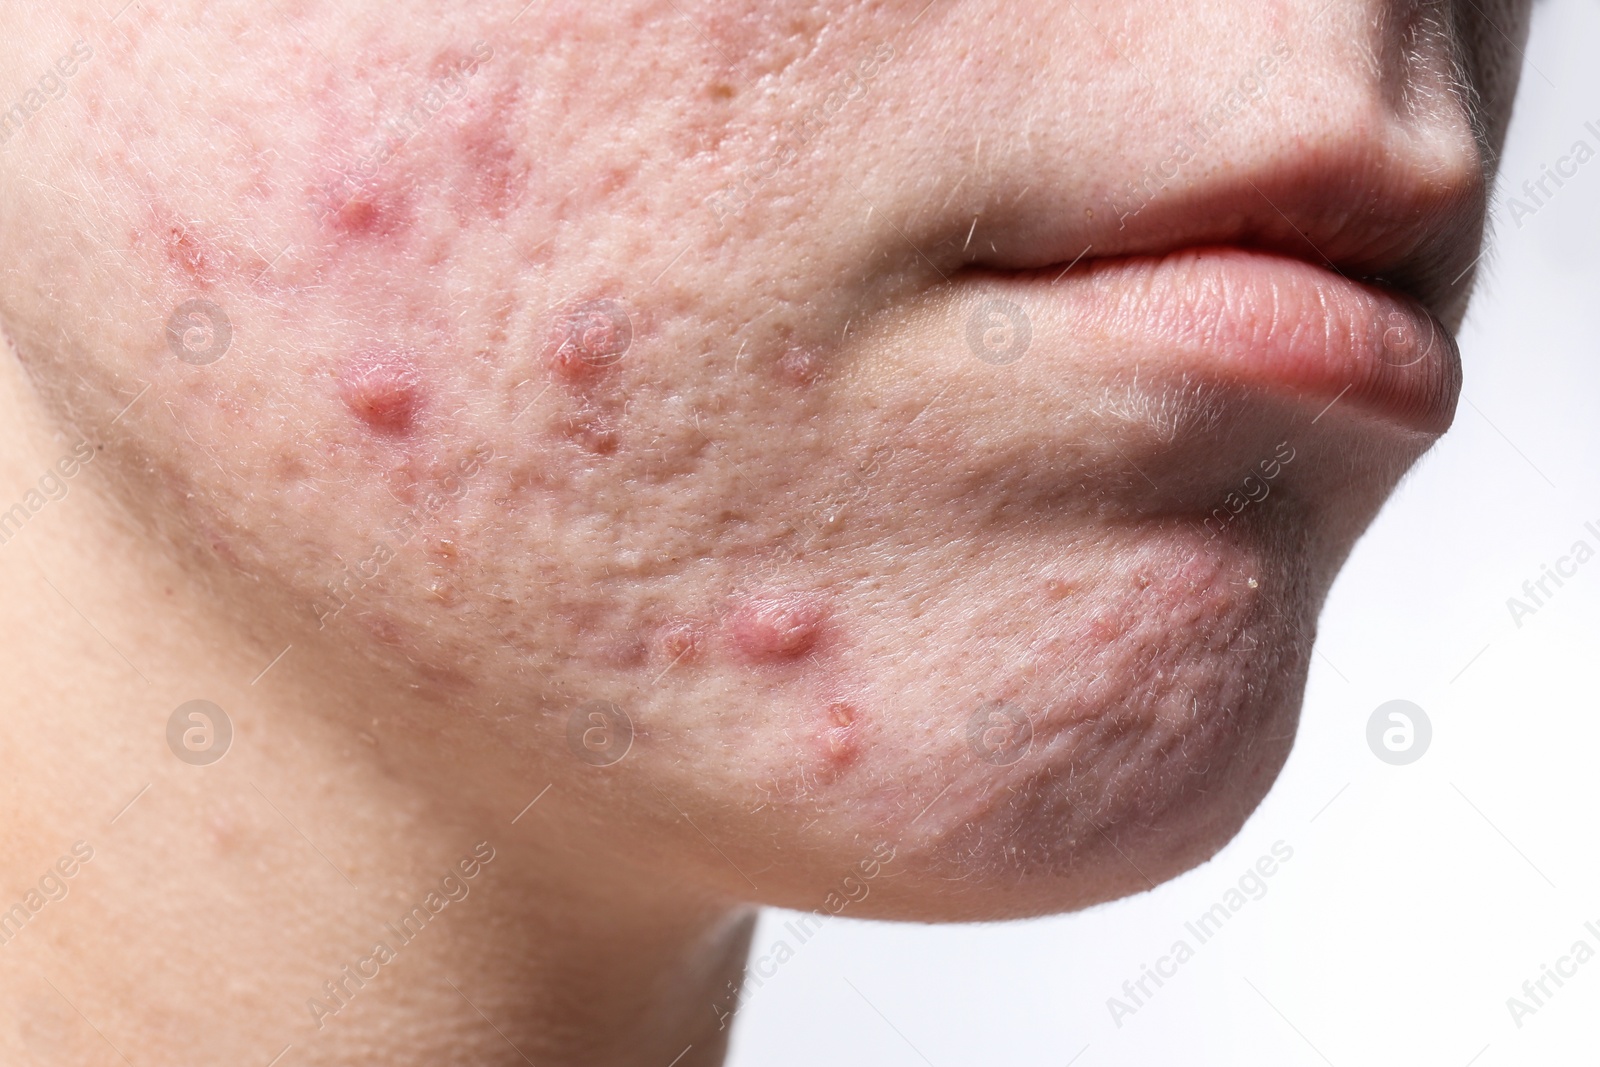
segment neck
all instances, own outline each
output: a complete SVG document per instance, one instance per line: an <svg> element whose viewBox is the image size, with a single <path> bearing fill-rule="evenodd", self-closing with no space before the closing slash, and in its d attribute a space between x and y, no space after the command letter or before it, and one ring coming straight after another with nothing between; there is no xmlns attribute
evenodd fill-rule
<svg viewBox="0 0 1600 1067"><path fill-rule="evenodd" d="M491 737L472 737L471 718L441 726L441 707L340 654L332 642L283 645L163 546L160 521L134 514L111 488L117 433L52 425L13 361L0 370L0 513L0 639L3 644L0 767L8 808L0 876L0 995L29 1022L0 1036L4 1062L115 1062L188 1062L201 1059L298 1065L418 1064L457 1060L488 1064L720 1064L731 983L738 985L753 919L749 909L639 867L609 845L592 801L494 757ZM200 699L223 710L233 734L222 759L201 764L228 729L203 707L168 733L175 709Z"/></svg>

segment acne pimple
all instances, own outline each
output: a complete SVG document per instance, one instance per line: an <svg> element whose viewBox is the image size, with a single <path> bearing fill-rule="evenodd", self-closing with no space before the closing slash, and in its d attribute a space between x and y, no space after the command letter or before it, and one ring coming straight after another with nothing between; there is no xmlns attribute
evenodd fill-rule
<svg viewBox="0 0 1600 1067"><path fill-rule="evenodd" d="M603 298L573 303L559 309L552 319L545 346L546 361L555 375L571 383L591 383L616 366L626 355L632 344L633 328L631 316L619 301Z"/></svg>
<svg viewBox="0 0 1600 1067"><path fill-rule="evenodd" d="M349 359L338 371L338 392L345 405L357 418L373 429L391 433L400 433L412 428L422 407L422 380L411 355L401 350L366 350Z"/></svg>
<svg viewBox="0 0 1600 1067"><path fill-rule="evenodd" d="M352 238L378 238L394 235L406 227L412 210L409 198L398 188L354 182L345 177L338 177L326 183L321 199L323 207L321 219L324 225L340 236Z"/></svg>
<svg viewBox="0 0 1600 1067"><path fill-rule="evenodd" d="M857 722L859 717L856 705L847 701L835 700L826 705L821 714L821 728L819 732L819 745L822 761L823 780L830 780L854 762L859 755L861 747Z"/></svg>
<svg viewBox="0 0 1600 1067"><path fill-rule="evenodd" d="M823 597L813 593L794 592L749 597L736 604L725 620L726 631L733 645L748 658L758 661L771 661L791 659L804 655L816 645L828 613Z"/></svg>

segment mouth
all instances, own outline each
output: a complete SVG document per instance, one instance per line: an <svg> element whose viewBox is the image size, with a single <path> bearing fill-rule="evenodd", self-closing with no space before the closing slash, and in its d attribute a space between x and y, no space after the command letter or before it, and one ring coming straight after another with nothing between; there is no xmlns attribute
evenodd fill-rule
<svg viewBox="0 0 1600 1067"><path fill-rule="evenodd" d="M1127 367L1130 357L1141 372L1159 378L1168 374L1300 405L1317 421L1334 406L1361 412L1403 430L1437 436L1451 425L1461 385L1460 355L1450 331L1418 301L1396 290L1351 279L1302 260L1241 247L1215 246L1183 249L1156 256L1129 256L1092 260L1061 273L1049 270L1010 275L1024 308L1046 306L1054 328Z"/></svg>

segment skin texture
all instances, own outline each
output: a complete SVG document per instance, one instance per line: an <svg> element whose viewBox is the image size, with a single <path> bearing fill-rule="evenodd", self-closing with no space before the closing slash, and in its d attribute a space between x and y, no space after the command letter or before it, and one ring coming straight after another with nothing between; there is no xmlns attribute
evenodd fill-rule
<svg viewBox="0 0 1600 1067"><path fill-rule="evenodd" d="M1341 379L1242 372L1278 351L1234 327L1288 321L1287 290L1210 287L1217 246L1255 249L1397 288L1439 328L1460 324L1525 24L1524 5L1363 0L826 3L134 4L71 0L0 17L6 99L35 99L0 148L5 503L60 475L0 548L6 683L4 890L16 897L78 839L96 856L5 948L0 1060L67 1064L239 1062L445 1064L719 1062L754 903L930 921L1010 918L1071 909L1147 889L1213 855L1265 794L1291 744L1318 606L1347 550L1405 470L1447 424L1457 382L1453 353L1436 366L1437 404L1409 403L1383 367L1342 404ZM333 1015L307 1007L323 988L482 841L495 853L457 900ZM203 767L176 758L164 732L176 707L213 700L233 723L227 757ZM1152 327L1143 289L1105 264L1170 254L1185 304ZM1420 344L1405 328L1352 311L1345 347L1381 337L1400 368ZM1026 350L984 311L997 298L1024 309ZM1226 101L1264 57L1277 57L1252 100ZM1173 144L1219 113L1175 169ZM1130 195L1149 167L1164 172L1153 194Z"/></svg>

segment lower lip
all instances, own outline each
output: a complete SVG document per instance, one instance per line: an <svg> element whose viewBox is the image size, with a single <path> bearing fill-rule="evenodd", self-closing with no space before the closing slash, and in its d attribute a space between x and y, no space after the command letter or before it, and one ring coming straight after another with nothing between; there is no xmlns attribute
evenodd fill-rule
<svg viewBox="0 0 1600 1067"><path fill-rule="evenodd" d="M1090 337L1128 342L1128 346L1157 359L1170 359L1176 369L1236 385L1294 397L1308 403L1359 409L1410 429L1436 435L1447 430L1453 418L1461 380L1459 354L1449 331L1416 302L1378 287L1356 282L1297 259L1233 248L1184 249L1161 257L1130 257L1092 261L1048 284L1068 300L1076 326Z"/></svg>

